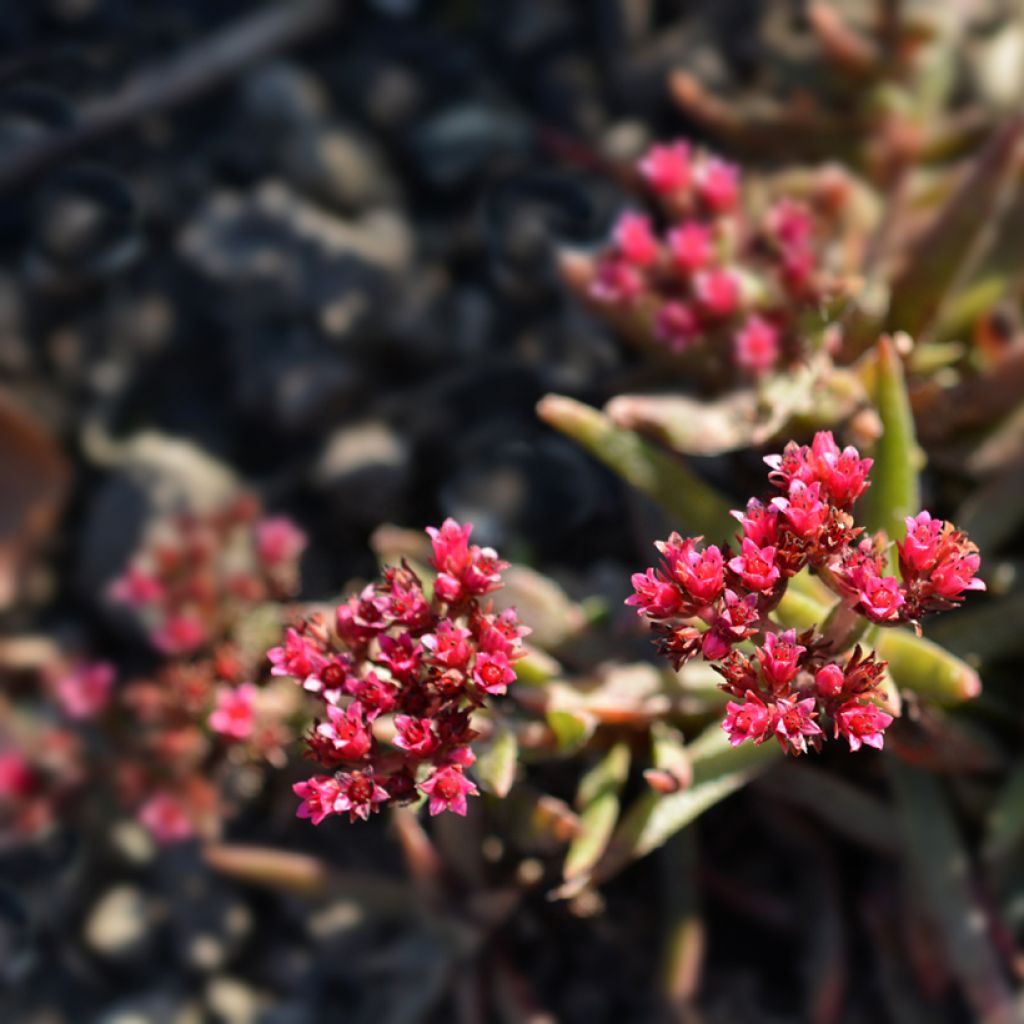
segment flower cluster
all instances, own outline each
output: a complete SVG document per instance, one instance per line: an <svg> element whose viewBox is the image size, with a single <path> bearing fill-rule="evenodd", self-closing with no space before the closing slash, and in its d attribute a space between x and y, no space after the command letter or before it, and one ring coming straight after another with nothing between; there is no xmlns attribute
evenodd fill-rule
<svg viewBox="0 0 1024 1024"><path fill-rule="evenodd" d="M385 569L381 583L371 584L338 607L332 624L317 614L288 631L284 643L268 652L273 674L293 677L322 704L322 715L307 737L308 752L326 771L294 786L302 801L298 814L318 825L328 815L344 813L365 820L385 802L403 803L425 795L432 815L445 810L466 814L466 798L478 791L464 771L476 760L469 744L476 737L471 716L490 696L503 694L516 677L514 665L523 652L522 638L527 632L511 609L498 614L481 599L501 586L501 573L507 566L493 550L470 544L471 525L461 526L449 518L440 529L428 528L433 548L431 563L436 572L429 599L419 576L407 565Z"/></svg>
<svg viewBox="0 0 1024 1024"><path fill-rule="evenodd" d="M641 178L659 208L665 227L660 231L649 214L630 210L619 217L609 245L598 256L589 288L591 297L613 315L624 312L675 354L699 347L712 357L722 353L726 363L750 375L760 375L801 354L797 317L842 290L837 275L828 270L830 244L836 239L845 193L834 173L825 176L810 203L789 196L776 200L760 217L749 213L738 167L715 156L693 150L685 140L653 147L638 164Z"/></svg>
<svg viewBox="0 0 1024 1024"><path fill-rule="evenodd" d="M263 517L256 501L246 496L206 515L182 514L160 524L156 535L113 587L115 595L142 611L161 659L147 674L118 681L114 664L80 659L50 665L43 671L42 706L10 712L0 705L0 821L6 830L25 837L69 817L89 797L128 808L162 843L216 833L236 789L232 780L266 762L281 767L300 724L302 710L292 685L269 678L263 653L285 613L281 603L297 586L297 560L306 540L290 520Z"/></svg>
<svg viewBox="0 0 1024 1024"><path fill-rule="evenodd" d="M871 463L852 447L839 448L830 432L819 432L810 447L790 442L781 454L767 457L770 480L784 492L766 503L752 498L744 510L732 513L741 522L737 551L674 535L658 545L662 564L632 577L635 593L626 601L654 624L661 649L677 668L699 653L724 676L723 689L739 701L728 705L724 727L734 744L750 739L759 743L774 735L788 752L801 753L822 743L824 720L856 750L863 744L879 747L891 717L877 705L886 664L857 646L844 657L855 637L871 624L887 626L916 621L921 615L955 606L969 590L985 589L976 575L980 561L977 551L962 532L924 512L907 520L907 537L897 544L901 576L886 575L886 538L882 535L863 537L849 510L868 486ZM839 599L821 630L784 631L769 617L785 593L790 577L807 567L832 589Z"/></svg>
<svg viewBox="0 0 1024 1024"><path fill-rule="evenodd" d="M205 516L188 511L169 518L110 589L113 599L138 611L146 623L150 640L159 651L169 656L189 654L207 646L226 630L226 620L237 614L238 608L289 597L297 590L299 560L306 545L305 535L286 517L263 518L258 501L247 494Z"/></svg>

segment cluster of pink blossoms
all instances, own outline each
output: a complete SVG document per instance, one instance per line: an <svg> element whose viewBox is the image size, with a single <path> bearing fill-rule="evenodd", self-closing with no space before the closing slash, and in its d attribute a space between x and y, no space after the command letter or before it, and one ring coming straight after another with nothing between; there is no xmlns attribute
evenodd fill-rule
<svg viewBox="0 0 1024 1024"><path fill-rule="evenodd" d="M147 675L118 681L115 667L108 662L80 660L54 665L45 671L41 714L13 715L0 704L0 831L24 837L72 817L85 796L94 794L107 806L115 802L131 811L163 843L216 834L230 804L231 778L238 765L283 764L297 725L290 720L297 704L291 687L283 681L268 681L262 643L250 636L260 605L279 603L292 596L298 584L298 559L307 541L290 519L264 517L255 498L244 496L206 514L181 514L163 523L112 590L141 614L162 657ZM278 622L284 609L270 610Z"/></svg>
<svg viewBox="0 0 1024 1024"><path fill-rule="evenodd" d="M641 177L656 200L667 223L660 234L649 214L632 211L620 215L609 246L598 257L589 291L600 306L628 312L645 322L657 340L676 354L701 345L710 353L728 353L726 361L745 373L759 375L800 354L796 318L838 290L838 284L825 270L827 244L837 236L837 215L846 193L831 176L812 204L788 197L776 201L761 218L751 220L745 208L738 167L712 155L693 151L686 141L654 146L638 164Z"/></svg>
<svg viewBox="0 0 1024 1024"><path fill-rule="evenodd" d="M830 432L820 432L810 447L789 443L782 454L768 457L769 479L785 493L765 504L752 498L744 511L733 513L742 525L738 551L674 535L657 545L663 557L660 566L632 576L635 593L626 601L653 622L661 650L678 667L699 653L724 676L723 689L738 701L728 703L724 727L734 745L749 739L759 744L774 735L788 753L798 754L822 744L826 719L855 751L863 744L880 748L891 717L877 705L885 663L857 646L844 655L861 624L897 625L957 605L968 591L985 589L976 575L980 562L977 550L962 532L924 512L907 520L907 537L897 544L901 576L886 575L886 538L881 534L863 538L849 511L867 487L872 460L861 457L854 447L839 448ZM822 630L783 631L768 617L784 595L789 578L807 566L836 593L839 603Z"/></svg>
<svg viewBox="0 0 1024 1024"><path fill-rule="evenodd" d="M273 674L293 677L323 704L323 715L306 739L309 753L330 774L319 774L293 787L302 801L298 814L318 825L328 815L347 813L350 820L366 819L385 802L404 803L425 795L431 816L446 810L466 814L466 798L478 791L464 771L474 763L472 713L491 695L501 695L516 678L514 663L523 653L522 638L527 632L511 609L498 614L480 600L501 586L501 572L508 566L490 549L470 544L471 525L461 526L448 518L440 529L427 529L433 545L432 566L437 572L429 601L417 574L406 565L384 569L382 582L371 584L337 608L333 625L320 616L308 618L296 629L289 629L284 644L268 652Z"/></svg>

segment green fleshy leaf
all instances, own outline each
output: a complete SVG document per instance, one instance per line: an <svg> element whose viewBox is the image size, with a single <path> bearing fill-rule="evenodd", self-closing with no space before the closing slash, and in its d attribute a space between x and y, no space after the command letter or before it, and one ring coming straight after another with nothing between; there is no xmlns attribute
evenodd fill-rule
<svg viewBox="0 0 1024 1024"><path fill-rule="evenodd" d="M873 451L874 463L871 473L871 485L861 501L858 517L871 530L884 530L891 540L902 539L905 533L905 518L916 514L921 506L918 477L922 456L917 445L913 416L907 392L902 362L891 339L884 337L878 341L873 384L873 397L882 422L883 432Z"/></svg>
<svg viewBox="0 0 1024 1024"><path fill-rule="evenodd" d="M515 733L510 729L499 724L492 740L488 746L480 755L475 765L475 773L486 791L498 797L506 796L514 782L518 758L518 743Z"/></svg>
<svg viewBox="0 0 1024 1024"><path fill-rule="evenodd" d="M733 530L728 502L678 458L646 440L634 431L617 427L607 415L591 407L562 395L547 395L538 405L537 410L541 419L568 436L622 477L627 482L659 504L671 521L681 529L711 537L725 537Z"/></svg>
<svg viewBox="0 0 1024 1024"><path fill-rule="evenodd" d="M705 811L741 788L752 778L781 755L780 747L771 742L758 747L748 742L732 748L720 725L714 724L706 729L688 748L689 760L694 773L691 787L669 795L648 791L634 802L620 823L604 855L594 868L593 879L602 881L614 875L628 864L658 848L672 836L695 820Z"/></svg>
<svg viewBox="0 0 1024 1024"><path fill-rule="evenodd" d="M880 658L888 662L889 672L898 688L910 690L942 706L954 705L977 696L982 688L978 673L964 661L929 639L916 636L907 629L880 629L875 648Z"/></svg>
<svg viewBox="0 0 1024 1024"><path fill-rule="evenodd" d="M892 679L899 688L913 691L940 705L949 706L977 696L981 688L978 673L964 661L934 641L918 636L904 628L878 629L874 645L880 658L887 661ZM783 627L802 630L823 622L830 607L818 601L807 586L791 587L787 591L774 614ZM971 612L962 612L949 619L951 626ZM940 632L941 623L935 630L936 635L946 639ZM970 630L965 630L965 635L973 635Z"/></svg>
<svg viewBox="0 0 1024 1024"><path fill-rule="evenodd" d="M567 853L563 873L566 880L570 881L588 872L603 854L619 816L621 791L628 774L630 759L629 746L619 742L609 750L596 765L585 774L580 783L577 796L577 806L581 813L579 833L573 840Z"/></svg>
<svg viewBox="0 0 1024 1024"><path fill-rule="evenodd" d="M576 712L563 709L551 709L546 712L546 720L555 735L559 750L563 753L571 753L581 748L589 739L596 727L596 721L593 716L580 712Z"/></svg>

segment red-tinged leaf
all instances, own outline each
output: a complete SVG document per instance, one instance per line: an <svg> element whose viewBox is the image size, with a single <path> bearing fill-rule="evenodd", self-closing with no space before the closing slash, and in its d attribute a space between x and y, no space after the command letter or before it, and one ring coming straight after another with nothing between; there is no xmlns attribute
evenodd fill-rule
<svg viewBox="0 0 1024 1024"><path fill-rule="evenodd" d="M1021 139L1024 135L1024 118L1017 117L996 132L958 189L951 197L928 231L921 236L908 252L905 267L892 284L892 300L887 320L889 330L904 330L921 340L933 326L943 306L959 283L963 281L995 235L1002 212L1012 195L1017 180Z"/></svg>

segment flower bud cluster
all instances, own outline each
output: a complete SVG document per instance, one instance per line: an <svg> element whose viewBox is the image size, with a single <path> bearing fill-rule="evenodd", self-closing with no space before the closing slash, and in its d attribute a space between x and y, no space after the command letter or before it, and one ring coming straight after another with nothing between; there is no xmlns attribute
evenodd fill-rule
<svg viewBox="0 0 1024 1024"><path fill-rule="evenodd" d="M501 573L507 566L492 550L469 543L472 527L447 520L439 529L427 529L432 542L432 598L419 577L407 564L386 569L380 582L369 585L336 608L333 624L317 615L288 630L284 643L268 652L273 674L293 677L322 704L322 713L306 740L309 753L325 770L293 787L302 801L297 814L317 825L328 815L347 814L350 820L366 819L386 803L405 803L425 795L431 816L445 810L466 814L466 797L478 792L465 770L474 763L472 713L491 696L504 694L516 677L514 663L523 654L522 639L527 632L511 609L499 614L481 600L501 586Z"/></svg>
<svg viewBox="0 0 1024 1024"><path fill-rule="evenodd" d="M886 664L858 647L842 657L859 627L915 622L920 615L955 606L969 590L985 589L975 574L980 562L977 550L960 530L923 512L907 521L907 537L898 544L900 577L885 574L885 536L863 537L849 510L868 486L872 462L852 447L839 448L830 432L819 432L810 447L790 442L782 453L767 457L770 479L784 493L765 504L752 497L745 510L732 513L741 522L737 551L674 535L659 544L661 564L631 577L635 593L626 601L654 625L661 650L677 668L698 654L712 663L724 678L723 689L740 703L729 703L724 726L734 744L750 739L759 744L774 735L787 752L797 754L822 744L824 720L856 750L863 744L879 747L892 717L877 706ZM790 578L806 567L819 576L840 599L826 624L801 634L782 630L769 617L782 598Z"/></svg>
<svg viewBox="0 0 1024 1024"><path fill-rule="evenodd" d="M641 178L660 211L661 227L650 214L629 210L615 224L610 243L598 256L589 290L592 298L611 313L625 311L644 322L657 341L676 354L699 347L713 353L725 353L725 363L751 375L759 375L801 355L796 319L841 289L834 275L827 271L828 247L838 236L837 207L841 207L842 190L822 187L820 196L808 203L789 197L778 199L760 216L751 215L738 167L711 154L693 150L685 140L653 147L638 164Z"/></svg>

